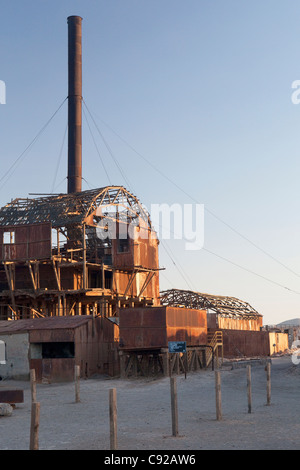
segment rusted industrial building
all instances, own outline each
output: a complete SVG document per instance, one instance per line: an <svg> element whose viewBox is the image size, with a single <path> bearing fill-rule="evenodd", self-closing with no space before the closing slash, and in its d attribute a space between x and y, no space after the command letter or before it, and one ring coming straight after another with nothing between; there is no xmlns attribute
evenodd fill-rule
<svg viewBox="0 0 300 470"><path fill-rule="evenodd" d="M159 242L148 213L136 196L121 186L108 186L82 192L82 143L81 132L82 80L81 17L71 16L68 20L68 66L69 76L68 99L68 183L67 194L43 195L33 198L15 199L0 209L0 321L0 340L4 341L6 332L25 334L29 352L29 367L34 367L40 380L49 376L54 380L73 376L71 370L74 365L81 365L81 376L88 376L96 372L127 376L131 373L145 373L161 371L166 374L181 370L195 370L214 362L214 355L268 355L267 341L261 330L262 318L250 305L235 298L215 296L174 289L160 293L158 248ZM188 349L185 356L168 353L168 343L172 341L184 341ZM72 358L47 356L61 354L63 350L73 354Z"/></svg>
<svg viewBox="0 0 300 470"><path fill-rule="evenodd" d="M31 199L15 200L0 209L0 319L22 319L36 317L82 314L102 314L107 316L115 315L118 306L135 306L157 305L159 293L158 241L149 217L137 198L121 187L107 187L78 193Z"/></svg>
<svg viewBox="0 0 300 470"><path fill-rule="evenodd" d="M222 333L222 340L223 356L229 358L240 357L266 356L270 355L270 341L268 332L262 330L263 318L249 303L233 297L219 296L203 293L177 289L172 289L161 293L161 301L163 305L176 306L182 308L201 309L205 309L207 313L207 323L208 331L212 334L218 331Z"/></svg>
<svg viewBox="0 0 300 470"><path fill-rule="evenodd" d="M248 303L234 297L224 296L220 296L186 290L176 289L172 289L161 292L161 304L175 306L182 308L205 309L207 312L207 323L209 329L230 329L239 330L260 331L263 325L262 316Z"/></svg>
<svg viewBox="0 0 300 470"><path fill-rule="evenodd" d="M156 234L152 227L149 215L137 198L122 186L111 186L82 192L82 17L70 16L68 21L68 185L66 194L14 200L0 209L0 319L22 319L36 317L84 314L115 315L118 307L157 305L159 296L158 257L158 242Z"/></svg>

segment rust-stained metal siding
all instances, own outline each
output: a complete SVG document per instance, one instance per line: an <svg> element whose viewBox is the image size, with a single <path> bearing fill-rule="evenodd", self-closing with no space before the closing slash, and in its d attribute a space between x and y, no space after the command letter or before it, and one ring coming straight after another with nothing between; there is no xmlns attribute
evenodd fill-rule
<svg viewBox="0 0 300 470"><path fill-rule="evenodd" d="M49 359L30 359L30 368L35 370L36 376L36 380L40 383L43 379L49 382L66 382L74 380L74 373L75 359L71 358L57 359L53 358Z"/></svg>
<svg viewBox="0 0 300 470"><path fill-rule="evenodd" d="M154 299L154 305L159 305L159 279L158 240L155 233L149 231L144 239L136 231L134 239L129 237L128 242L128 252L118 252L118 240L112 240L112 255L113 265L116 269L114 276L114 287L120 295L125 294L134 297L145 297ZM134 276L133 282L130 281L132 276ZM129 289L126 287L130 285ZM156 269L157 271L152 274ZM144 289L142 287L146 285Z"/></svg>
<svg viewBox="0 0 300 470"><path fill-rule="evenodd" d="M270 351L270 355L277 353L281 353L288 349L289 348L288 339L288 334L283 332L270 331L269 334Z"/></svg>
<svg viewBox="0 0 300 470"><path fill-rule="evenodd" d="M47 330L59 330L72 329L84 325L87 321L91 321L93 317L85 316L67 316L65 317L49 317L38 319L27 319L15 321L0 321L0 334L3 333L4 334L15 333L32 332L40 330L44 331Z"/></svg>
<svg viewBox="0 0 300 470"><path fill-rule="evenodd" d="M9 404L23 403L24 401L24 391L21 389L14 389L12 390L0 390L0 403L11 403Z"/></svg>
<svg viewBox="0 0 300 470"><path fill-rule="evenodd" d="M169 307L150 307L146 308L132 308L120 309L119 313L120 321L120 348L125 349L138 349L167 348L169 341L186 341L188 345L197 345L206 344L207 332L207 328L206 311Z"/></svg>
<svg viewBox="0 0 300 470"><path fill-rule="evenodd" d="M269 337L269 333L266 331L249 331L224 329L220 331L224 332L223 333L223 353L225 358L259 357L260 356L265 357L270 355Z"/></svg>
<svg viewBox="0 0 300 470"><path fill-rule="evenodd" d="M51 259L51 223L42 223L40 224L0 227L0 261L4 262L7 261L24 261L33 259L37 260L46 259ZM4 232L14 232L14 243L4 243Z"/></svg>
<svg viewBox="0 0 300 470"><path fill-rule="evenodd" d="M245 318L229 318L219 316L218 319L218 327L221 329L229 329L255 331L260 331L260 330L262 326L262 317L252 318L251 319Z"/></svg>
<svg viewBox="0 0 300 470"><path fill-rule="evenodd" d="M208 313L207 318L208 316L208 328L213 328L237 330L256 331L260 331L263 322L262 316L257 316L256 318L238 317L229 317L219 315L216 313Z"/></svg>

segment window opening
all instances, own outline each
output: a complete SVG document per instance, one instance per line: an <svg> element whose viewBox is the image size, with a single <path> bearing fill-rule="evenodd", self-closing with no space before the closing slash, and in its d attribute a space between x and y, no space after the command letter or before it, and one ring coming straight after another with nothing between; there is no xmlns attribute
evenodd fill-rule
<svg viewBox="0 0 300 470"><path fill-rule="evenodd" d="M3 233L3 243L6 244L15 244L15 232L13 231L8 231Z"/></svg>

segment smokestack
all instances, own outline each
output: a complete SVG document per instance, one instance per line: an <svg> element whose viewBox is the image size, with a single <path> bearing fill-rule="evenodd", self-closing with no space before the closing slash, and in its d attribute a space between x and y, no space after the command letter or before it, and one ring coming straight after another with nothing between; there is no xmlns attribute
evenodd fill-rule
<svg viewBox="0 0 300 470"><path fill-rule="evenodd" d="M71 16L67 18L68 24L68 193L80 192L82 188L82 32L81 30L82 18L78 16Z"/></svg>

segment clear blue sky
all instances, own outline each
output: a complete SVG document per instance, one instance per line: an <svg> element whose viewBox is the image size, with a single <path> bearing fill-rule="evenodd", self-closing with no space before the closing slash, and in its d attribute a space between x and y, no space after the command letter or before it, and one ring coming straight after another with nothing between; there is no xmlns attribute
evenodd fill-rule
<svg viewBox="0 0 300 470"><path fill-rule="evenodd" d="M6 105L0 105L0 205L18 197L26 197L31 193L66 192L67 157L64 137L67 119L67 16L75 15L83 16L83 93L86 106L83 121L83 189L111 184L127 186L149 208L155 203L205 204L205 250L186 251L181 240L164 240L160 246L160 264L167 269L161 274L161 290L173 287L236 297L247 301L264 316L264 323L274 323L300 316L300 190L299 186L300 160L300 106L291 103L292 82L300 79L300 4L298 0L279 1L203 0L25 0L1 1L0 33L1 53L0 79L6 83ZM28 152L23 152L63 102L62 107ZM111 155L89 117L89 109L110 148ZM6 173L19 157L13 172ZM101 155L101 163L93 138ZM116 160L123 171L119 171Z"/></svg>

